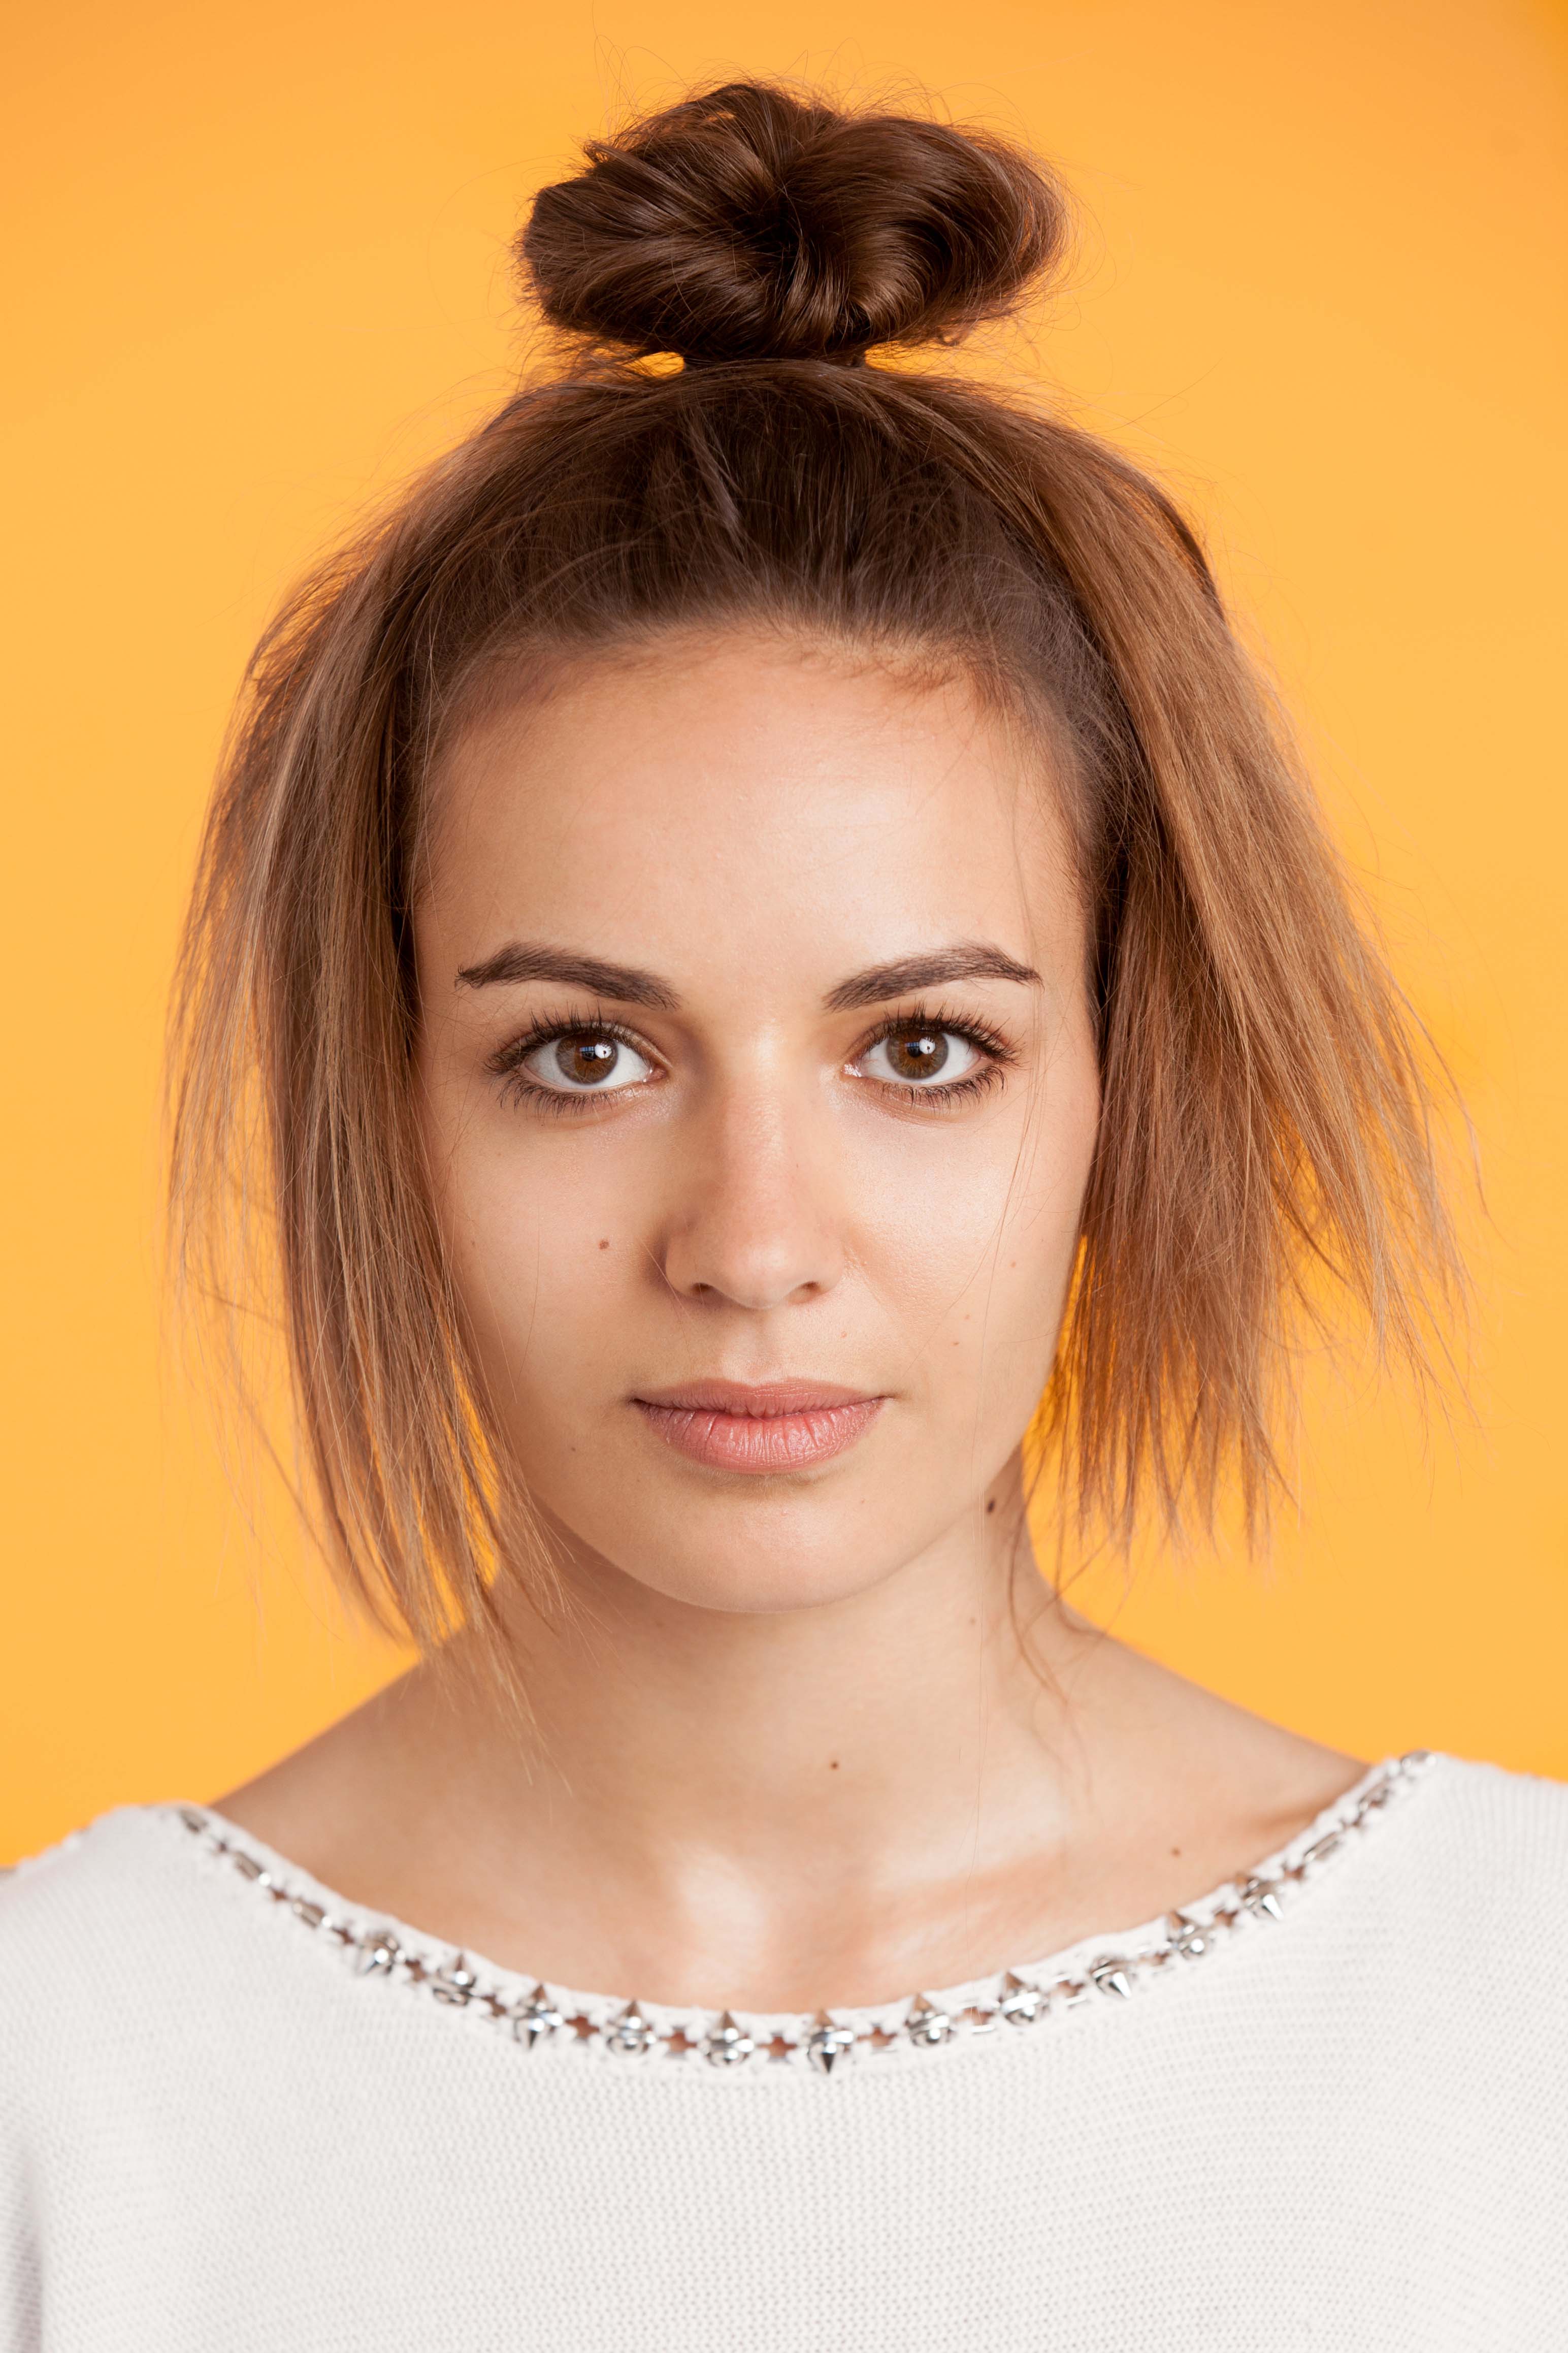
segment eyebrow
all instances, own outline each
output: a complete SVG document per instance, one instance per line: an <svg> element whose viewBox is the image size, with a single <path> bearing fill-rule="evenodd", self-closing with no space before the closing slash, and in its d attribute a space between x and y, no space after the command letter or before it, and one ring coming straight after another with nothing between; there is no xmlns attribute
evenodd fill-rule
<svg viewBox="0 0 1568 2353"><path fill-rule="evenodd" d="M545 944L511 942L481 963L458 971L457 985L472 988L548 980L584 989L601 997L667 1011L679 1010L681 998L667 983L647 971ZM914 955L868 968L838 984L824 999L825 1010L835 1012L862 1008L922 989L966 980L1000 979L1021 985L1039 985L1040 975L991 944L972 943L925 955Z"/></svg>
<svg viewBox="0 0 1568 2353"><path fill-rule="evenodd" d="M667 1011L679 1010L681 1000L674 990L649 972L545 944L510 943L479 964L458 969L457 985L472 988L547 980L582 988L598 997Z"/></svg>
<svg viewBox="0 0 1568 2353"><path fill-rule="evenodd" d="M916 955L872 966L839 984L825 997L825 1008L829 1013L861 1008L916 991L965 980L999 979L1024 985L1040 985L1040 975L992 944L973 942L928 955Z"/></svg>

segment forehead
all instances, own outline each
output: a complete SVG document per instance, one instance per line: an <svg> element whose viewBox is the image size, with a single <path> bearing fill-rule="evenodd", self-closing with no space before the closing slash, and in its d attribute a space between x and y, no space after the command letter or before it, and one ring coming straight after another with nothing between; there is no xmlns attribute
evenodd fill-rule
<svg viewBox="0 0 1568 2353"><path fill-rule="evenodd" d="M461 961L494 934L543 934L683 972L754 970L783 956L834 972L952 937L987 936L1033 951L1053 938L1070 950L1079 928L1068 842L1047 753L1038 737L988 707L963 676L924 677L837 651L763 638L727 638L644 649L636 659L580 657L550 676L546 689L498 695L453 744L433 780L421 929L450 937Z"/></svg>

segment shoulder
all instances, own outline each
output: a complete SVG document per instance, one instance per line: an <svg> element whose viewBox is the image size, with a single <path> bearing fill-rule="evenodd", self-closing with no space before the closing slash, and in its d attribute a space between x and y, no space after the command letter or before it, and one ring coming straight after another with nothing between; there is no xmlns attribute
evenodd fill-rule
<svg viewBox="0 0 1568 2353"><path fill-rule="evenodd" d="M156 1902L181 1875L168 1866L174 1859L175 1808L125 1804L110 1810L0 1873L0 1972L5 1972L44 1943L58 1951L103 1927L111 1916L119 1926L133 1921L150 1902Z"/></svg>
<svg viewBox="0 0 1568 2353"><path fill-rule="evenodd" d="M1432 1758L1426 1771L1430 1785L1412 1820L1415 1856L1429 1873L1436 1865L1452 1893L1464 1889L1488 1917L1511 1917L1528 1909L1549 1922L1555 1936L1568 1926L1568 1783L1443 1753Z"/></svg>
<svg viewBox="0 0 1568 2353"><path fill-rule="evenodd" d="M128 2052L156 2039L156 2021L187 2015L212 1982L243 1983L250 1962L233 1906L223 1903L175 1805L124 1805L110 1810L0 1876L0 2092L11 2097L57 2084L79 2063L95 2065L111 2052Z"/></svg>
<svg viewBox="0 0 1568 2353"><path fill-rule="evenodd" d="M1442 1753L1431 1757L1399 1798L1386 1825L1372 1839L1344 1893L1360 1957L1407 2009L1435 2011L1457 2004L1475 2021L1493 2014L1500 2032L1525 2025L1568 2030L1568 1978L1559 1959L1568 1939L1568 1783ZM1506 1984L1510 2000L1500 2011L1491 1996Z"/></svg>

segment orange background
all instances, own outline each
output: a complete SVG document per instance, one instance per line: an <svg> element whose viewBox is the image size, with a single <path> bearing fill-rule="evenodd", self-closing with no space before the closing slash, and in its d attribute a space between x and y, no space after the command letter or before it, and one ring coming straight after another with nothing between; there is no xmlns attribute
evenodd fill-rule
<svg viewBox="0 0 1568 2353"><path fill-rule="evenodd" d="M6 977L5 1576L0 1675L0 1855L28 1851L121 1799L214 1795L346 1708L400 1663L344 1624L284 1521L248 1534L160 1344L154 1253L155 1079L163 997L207 775L242 659L278 589L351 512L498 399L516 349L504 248L527 192L618 109L728 69L805 71L863 91L904 75L1054 154L1083 200L1084 250L1035 359L1078 409L1164 471L1203 521L1234 601L1301 714L1337 828L1371 882L1405 976L1468 1092L1487 1176L1476 1421L1422 1443L1405 1403L1318 1375L1300 1485L1271 1564L1145 1562L1124 1606L1109 1580L1091 1589L1128 1635L1250 1705L1369 1757L1420 1742L1567 1778L1563 1176L1568 1129L1562 781L1565 18L1531 0L973 0L969 6L754 0L744 19L709 0L310 0L241 8L59 0L13 27L5 170L15 176L5 406Z"/></svg>

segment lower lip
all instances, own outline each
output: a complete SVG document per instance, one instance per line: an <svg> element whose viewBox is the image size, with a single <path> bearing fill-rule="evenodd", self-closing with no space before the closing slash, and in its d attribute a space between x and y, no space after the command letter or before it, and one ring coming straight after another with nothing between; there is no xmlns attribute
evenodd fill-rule
<svg viewBox="0 0 1568 2353"><path fill-rule="evenodd" d="M754 1475L774 1474L806 1469L843 1452L858 1440L878 1414L884 1400L876 1398L769 1415L742 1415L709 1408L653 1405L637 1399L639 1411L667 1443L690 1459L710 1467Z"/></svg>

